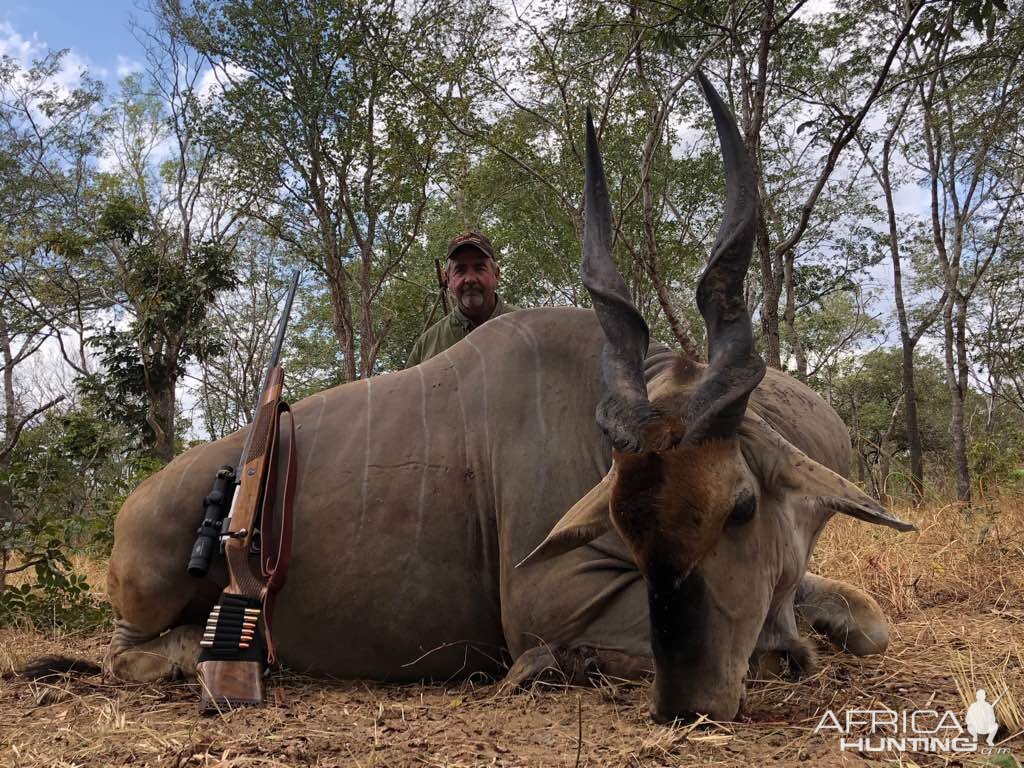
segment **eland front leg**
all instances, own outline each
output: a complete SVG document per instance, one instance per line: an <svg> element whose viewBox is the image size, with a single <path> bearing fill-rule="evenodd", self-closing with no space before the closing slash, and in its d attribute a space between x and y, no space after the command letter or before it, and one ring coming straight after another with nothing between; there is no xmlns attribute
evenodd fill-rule
<svg viewBox="0 0 1024 768"><path fill-rule="evenodd" d="M795 602L796 609L814 629L829 638L832 643L858 656L864 656L884 653L888 645L889 631L886 619L878 603L865 592L854 586L806 572L797 590Z"/></svg>

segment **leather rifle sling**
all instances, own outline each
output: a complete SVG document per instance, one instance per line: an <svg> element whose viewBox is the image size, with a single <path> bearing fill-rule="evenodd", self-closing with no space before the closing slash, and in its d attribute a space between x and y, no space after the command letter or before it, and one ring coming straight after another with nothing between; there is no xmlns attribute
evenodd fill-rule
<svg viewBox="0 0 1024 768"><path fill-rule="evenodd" d="M274 531L275 515L274 503L276 487L276 473L271 473L264 490L264 501L261 507L261 569L265 582L261 595L268 665L277 664L276 648L273 642L271 627L274 598L285 582L290 561L293 532L293 505L297 474L296 428L293 415L288 404L282 400L278 405L277 420L279 424L282 415L287 414L290 424L288 453L286 461L286 470L280 518L277 522L279 528ZM275 429L273 451L277 451L279 447Z"/></svg>

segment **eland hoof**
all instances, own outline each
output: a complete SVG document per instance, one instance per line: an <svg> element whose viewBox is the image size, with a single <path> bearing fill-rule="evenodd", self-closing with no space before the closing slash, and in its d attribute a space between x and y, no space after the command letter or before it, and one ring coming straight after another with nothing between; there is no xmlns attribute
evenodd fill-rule
<svg viewBox="0 0 1024 768"><path fill-rule="evenodd" d="M501 682L498 690L499 694L507 695L522 692L530 688L532 684L547 676L564 678L564 674L558 661L550 649L544 645L527 650L518 657Z"/></svg>

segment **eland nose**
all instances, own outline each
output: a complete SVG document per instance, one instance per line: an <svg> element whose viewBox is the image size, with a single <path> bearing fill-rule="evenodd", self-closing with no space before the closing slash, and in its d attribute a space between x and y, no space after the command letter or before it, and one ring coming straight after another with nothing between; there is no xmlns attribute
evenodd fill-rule
<svg viewBox="0 0 1024 768"><path fill-rule="evenodd" d="M694 712L680 712L673 714L665 713L659 710L656 706L652 706L649 711L649 715L656 724L663 725L670 725L675 723L684 724L690 723L698 719L700 715Z"/></svg>
<svg viewBox="0 0 1024 768"><path fill-rule="evenodd" d="M674 722L689 723L699 719L702 715L712 721L730 721L735 719L746 701L745 686L740 688L738 695L724 690L699 701L686 701L679 697L666 696L659 692L655 692L655 699L649 713L653 721L658 724L670 724Z"/></svg>

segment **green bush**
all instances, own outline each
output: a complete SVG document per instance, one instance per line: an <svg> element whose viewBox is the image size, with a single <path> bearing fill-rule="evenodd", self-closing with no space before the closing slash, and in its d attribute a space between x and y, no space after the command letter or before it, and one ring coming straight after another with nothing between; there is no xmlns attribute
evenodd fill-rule
<svg viewBox="0 0 1024 768"><path fill-rule="evenodd" d="M1006 489L1019 490L1024 489L1024 432L1014 428L1007 428L999 431L972 435L968 455L972 479L982 487L1001 487Z"/></svg>
<svg viewBox="0 0 1024 768"><path fill-rule="evenodd" d="M68 558L72 552L101 557L110 553L113 535L113 521L125 497L141 480L160 466L158 461L139 457L138 450L123 430L111 426L87 407L70 411L49 413L39 425L25 431L6 467L0 468L0 492L6 491L6 513L0 517L0 565L6 577L32 575L31 581L0 591L0 626L29 624L64 629L89 629L109 620L109 608L93 594L86 579L73 569Z"/></svg>
<svg viewBox="0 0 1024 768"><path fill-rule="evenodd" d="M23 553L28 563L33 563L34 581L16 587L10 586L0 593L0 626L22 626L28 622L35 627L70 630L91 630L108 623L111 617L109 605L94 596L84 575L75 573L63 551L64 545L60 539L51 539L43 549Z"/></svg>

